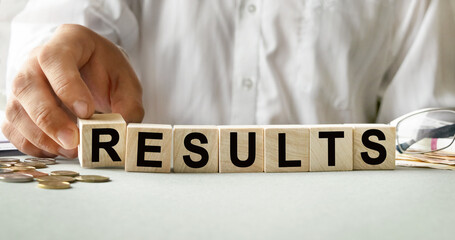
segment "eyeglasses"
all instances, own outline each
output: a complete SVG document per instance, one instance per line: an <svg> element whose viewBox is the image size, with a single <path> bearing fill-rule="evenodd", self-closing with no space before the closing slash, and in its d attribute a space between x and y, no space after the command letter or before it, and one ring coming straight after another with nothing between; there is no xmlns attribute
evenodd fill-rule
<svg viewBox="0 0 455 240"><path fill-rule="evenodd" d="M392 121L390 124L396 127L396 148L398 152L410 154L415 153L426 153L448 149L453 143L455 139L455 108L430 108L409 113Z"/></svg>

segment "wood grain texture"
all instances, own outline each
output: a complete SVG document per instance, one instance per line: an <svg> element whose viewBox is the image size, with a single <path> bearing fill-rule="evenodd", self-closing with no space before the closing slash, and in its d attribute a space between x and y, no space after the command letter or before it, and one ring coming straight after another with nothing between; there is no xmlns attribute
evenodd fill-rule
<svg viewBox="0 0 455 240"><path fill-rule="evenodd" d="M264 166L263 148L264 148L263 136L264 132L261 126L246 126L219 126L220 135L219 136L219 169L221 173L238 172L263 172ZM249 159L249 132L256 136L255 137L254 145L255 153L252 157L254 161L252 164L246 167L240 167L233 164L231 157L231 133L237 134L237 151L232 153L237 156L239 160L245 160Z"/></svg>
<svg viewBox="0 0 455 240"><path fill-rule="evenodd" d="M309 171L309 151L310 147L309 132L309 128L301 125L275 125L271 126L265 126L264 131L265 138L264 139L264 158L265 163L264 168L264 172L304 172ZM282 139L285 151L285 159L292 162L286 164L289 166L283 166L284 164L280 167L279 160L279 142L281 137ZM296 165L300 163L300 167Z"/></svg>
<svg viewBox="0 0 455 240"><path fill-rule="evenodd" d="M172 125L150 124L129 124L127 128L127 144L126 157L125 170L131 172L153 172L166 173L170 172L171 167L172 139ZM151 148L154 150L148 149L138 154L139 145L147 146L144 148ZM140 132L144 137L146 133L149 134L142 143L139 139ZM142 155L143 162L139 161Z"/></svg>
<svg viewBox="0 0 455 240"><path fill-rule="evenodd" d="M120 114L112 113L114 114L95 114L89 119L78 119L78 124L80 135L80 143L78 147L78 157L82 168L122 167L125 165L125 149L126 123ZM93 151L92 134L94 129L114 129L119 135L119 141L113 148L118 155L121 161L114 161L104 149L99 149L99 162L92 162L92 149ZM108 142L112 140L111 135L100 135L100 142Z"/></svg>
<svg viewBox="0 0 455 240"><path fill-rule="evenodd" d="M346 171L353 170L353 127L341 125L314 125L310 127L310 171ZM334 132L342 133L343 137L339 138L335 138L334 147L335 150L334 155L334 166L329 166L329 139L320 136L320 133L326 134Z"/></svg>
<svg viewBox="0 0 455 240"><path fill-rule="evenodd" d="M395 152L396 132L395 127L389 125L381 124L359 124L354 126L354 164L353 166L354 170L361 170L384 169L395 169ZM368 130L372 134L371 130L377 130L383 133L385 140L379 140L378 136L369 134L367 134L369 141L377 143L383 146L386 152L386 156L383 162L379 164L370 164L366 162L362 157L362 153L366 153L367 157L375 159L379 157L380 153L379 151L366 147L362 142L362 137Z"/></svg>
<svg viewBox="0 0 455 240"><path fill-rule="evenodd" d="M174 172L203 173L215 173L219 171L219 161L218 156L219 142L219 132L218 127L214 126L180 125L174 126L173 135L174 146L173 151L173 166ZM203 159L202 155L188 150L185 146L184 141L186 137L190 137L195 134L201 134L205 137L206 143L201 143L200 139L193 139L189 142L194 145L205 149L208 159L207 163L201 167L192 167L185 163L184 156L189 156L192 161L200 163Z"/></svg>

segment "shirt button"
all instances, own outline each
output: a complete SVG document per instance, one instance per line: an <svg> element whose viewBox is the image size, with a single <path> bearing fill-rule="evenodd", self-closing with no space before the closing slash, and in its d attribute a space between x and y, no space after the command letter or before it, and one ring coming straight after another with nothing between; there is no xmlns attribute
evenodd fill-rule
<svg viewBox="0 0 455 240"><path fill-rule="evenodd" d="M251 78L244 78L242 81L242 85L245 89L250 90L252 88L253 84L253 82Z"/></svg>
<svg viewBox="0 0 455 240"><path fill-rule="evenodd" d="M254 13L256 10L256 6L253 4L252 4L248 6L248 10L250 13Z"/></svg>

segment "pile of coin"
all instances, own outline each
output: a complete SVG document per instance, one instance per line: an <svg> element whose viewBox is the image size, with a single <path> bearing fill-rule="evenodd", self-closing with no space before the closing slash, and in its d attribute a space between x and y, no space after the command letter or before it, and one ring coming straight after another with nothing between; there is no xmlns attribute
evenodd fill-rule
<svg viewBox="0 0 455 240"><path fill-rule="evenodd" d="M52 158L27 158L22 162L17 158L0 158L0 179L4 182L18 183L31 182L36 179L38 182L38 187L46 189L66 189L71 188L71 184L77 181L94 183L101 182L107 182L111 180L107 177L94 175L81 175L77 172L64 170L53 171L48 174L35 169L47 168L49 165L53 165L58 162Z"/></svg>

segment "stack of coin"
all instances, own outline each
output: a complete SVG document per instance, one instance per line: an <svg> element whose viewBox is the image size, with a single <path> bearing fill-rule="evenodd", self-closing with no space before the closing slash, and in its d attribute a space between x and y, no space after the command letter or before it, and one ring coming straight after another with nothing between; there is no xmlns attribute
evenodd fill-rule
<svg viewBox="0 0 455 240"><path fill-rule="evenodd" d="M40 162L34 161L36 162L20 162L13 165L16 166L22 167L29 166L35 167L37 169L43 168L47 168L47 164Z"/></svg>
<svg viewBox="0 0 455 240"><path fill-rule="evenodd" d="M57 161L55 159L51 158L27 158L23 161L28 162L38 162L43 163L47 165L53 165L57 163Z"/></svg>
<svg viewBox="0 0 455 240"><path fill-rule="evenodd" d="M65 176L74 177L79 176L79 173L72 171L60 170L58 171L53 171L49 174L52 176Z"/></svg>
<svg viewBox="0 0 455 240"><path fill-rule="evenodd" d="M36 170L36 168L32 166L18 166L14 165L14 166L7 168L12 170L15 171L23 171L32 170Z"/></svg>
<svg viewBox="0 0 455 240"><path fill-rule="evenodd" d="M107 177L96 175L81 175L77 172L73 171L63 170L53 171L49 174L35 170L41 168L45 168L49 165L53 165L57 163L55 159L49 158L26 158L24 162L22 162L17 158L0 158L0 180L7 182L13 182L17 183L34 181L34 177L38 182L38 187L48 189L66 189L71 188L71 183L78 181L82 182L97 183L110 181L111 180Z"/></svg>
<svg viewBox="0 0 455 240"><path fill-rule="evenodd" d="M37 181L41 182L44 181L51 181L64 182L73 183L77 180L75 178L67 176L54 176L50 175L52 176L47 176L39 177L38 176Z"/></svg>
<svg viewBox="0 0 455 240"><path fill-rule="evenodd" d="M0 158L0 179L4 182L11 182L18 183L29 182L33 181L35 177L49 175L46 173L40 172L35 169L38 168L43 168L47 167L45 163L39 162L29 163L31 162L22 162L17 158Z"/></svg>
<svg viewBox="0 0 455 240"><path fill-rule="evenodd" d="M73 177L63 176L45 176L37 178L38 183L38 187L48 189L67 189L71 187L70 184L76 181Z"/></svg>
<svg viewBox="0 0 455 240"><path fill-rule="evenodd" d="M20 162L20 159L16 158L0 158L0 168L7 168L12 166L16 163Z"/></svg>
<svg viewBox="0 0 455 240"><path fill-rule="evenodd" d="M20 159L16 158L0 158L0 163L15 163L20 162Z"/></svg>

